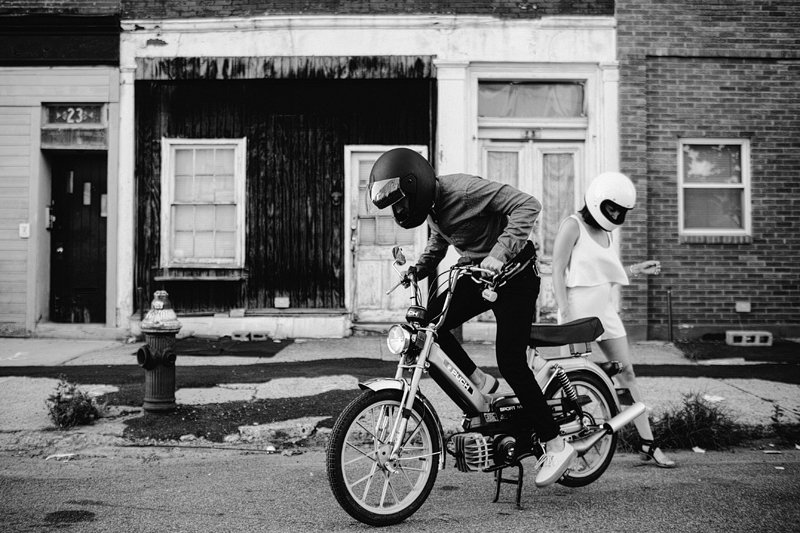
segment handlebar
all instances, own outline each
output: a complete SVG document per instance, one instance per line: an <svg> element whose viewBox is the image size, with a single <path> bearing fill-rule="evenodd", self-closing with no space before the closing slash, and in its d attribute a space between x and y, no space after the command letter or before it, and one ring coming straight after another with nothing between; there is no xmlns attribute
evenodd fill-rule
<svg viewBox="0 0 800 533"><path fill-rule="evenodd" d="M454 265L449 270L451 275L455 272L458 277L465 275L469 275L474 282L490 287L495 286L504 282L503 272L498 272L472 265ZM407 287L414 284L418 281L415 276L406 272L402 274L402 278L385 293L387 295L401 286Z"/></svg>
<svg viewBox="0 0 800 533"><path fill-rule="evenodd" d="M453 267L453 270L457 268L463 270L465 274L470 275L473 280L477 283L489 286L495 285L503 280L503 274L502 270L499 272L471 265L465 265L460 267L459 266Z"/></svg>
<svg viewBox="0 0 800 533"><path fill-rule="evenodd" d="M388 290L387 290L385 294L388 295L402 285L406 285L411 281L406 279L406 275L403 275L405 276L399 280L401 281L399 281Z"/></svg>
<svg viewBox="0 0 800 533"><path fill-rule="evenodd" d="M446 274L448 283L446 299L441 312L433 327L434 331L441 326L448 311L449 307L457 281L464 275L469 275L473 282L483 285L482 297L489 302L494 302L497 298L496 289L504 285L506 281L522 270L535 259L535 248L532 242L528 241L522 251L497 272L471 264L456 264L438 276L437 279ZM400 248L396 246L393 252L395 260L392 266L401 278L397 283L386 292L386 296L401 286L408 288L409 286L413 287L413 305L420 306L422 296L416 276L407 272L401 272L397 267L405 264L405 259Z"/></svg>
<svg viewBox="0 0 800 533"><path fill-rule="evenodd" d="M457 282L461 277L467 275L474 282L483 286L482 297L489 302L495 302L497 298L496 289L504 284L508 275L516 270L511 264L506 266L498 272L470 264L456 264L448 269L447 273L448 292L442 317L446 314ZM396 267L397 263L394 264L395 270L401 275L401 279L385 293L388 295L401 286L406 287L412 286L414 294L414 305L420 305L421 293L416 276L408 271L401 273Z"/></svg>

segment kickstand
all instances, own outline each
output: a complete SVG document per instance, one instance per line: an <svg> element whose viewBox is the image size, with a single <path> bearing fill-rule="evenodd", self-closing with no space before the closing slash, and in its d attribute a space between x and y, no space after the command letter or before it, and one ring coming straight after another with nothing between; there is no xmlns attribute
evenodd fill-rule
<svg viewBox="0 0 800 533"><path fill-rule="evenodd" d="M502 474L505 467L495 470L496 490L495 496L493 500L493 504L497 502L499 498L502 483L517 484L516 495L516 508L521 510L521 496L523 484L524 471L521 463L517 462L514 466L518 467L518 476L516 479L512 478L504 478Z"/></svg>

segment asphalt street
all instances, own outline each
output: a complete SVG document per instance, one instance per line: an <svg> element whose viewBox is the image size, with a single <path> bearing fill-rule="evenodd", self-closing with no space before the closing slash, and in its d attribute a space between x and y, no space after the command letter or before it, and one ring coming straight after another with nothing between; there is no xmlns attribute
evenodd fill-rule
<svg viewBox="0 0 800 533"><path fill-rule="evenodd" d="M324 463L324 435L304 448L270 450L266 442L215 443L199 440L165 442L135 441L122 437L125 420L142 412L119 412L92 425L65 431L54 431L43 404L63 373L99 394L143 383L143 370L134 364L137 345L99 341L0 339L0 494L3 531L42 531L56 528L71 531L353 531L369 529L342 512L329 490ZM740 448L724 452L672 452L680 467L670 471L642 465L636 455L617 453L609 471L596 483L578 490L559 486L536 490L530 478L523 489L523 510L513 508L513 487L505 486L499 503L491 504L495 484L489 474L461 474L451 463L440 474L431 496L417 514L391 530L440 532L497 530L514 531L795 531L800 519L800 449L769 447L767 443L756 449ZM393 363L378 337L293 342L268 357L178 356L178 405L260 397L321 398L325 390L356 389L359 380L392 373ZM750 423L766 423L778 405L795 418L800 412L796 365L722 359L701 363L686 360L675 348L659 342L634 345L638 375L653 412L693 390L731 408ZM460 412L426 379L422 389L435 406L447 430L458 426ZM495 374L492 345L471 344L468 348L477 362ZM285 437L293 427L311 433L319 419L288 419L278 432Z"/></svg>
<svg viewBox="0 0 800 533"><path fill-rule="evenodd" d="M62 530L88 532L216 531L270 532L364 531L373 529L354 520L338 506L328 486L322 451L310 451L294 456L202 448L142 447L97 448L84 451L67 459L30 457L24 453L0 452L0 507L6 532ZM529 474L523 487L522 510L515 509L513 485L504 485L498 503L491 503L495 486L491 474L458 472L451 464L439 475L430 498L413 517L389 530L401 532L506 531L554 532L558 531L737 532L795 532L800 521L800 451L766 454L762 450L740 449L732 452L697 454L682 452L675 454L680 467L669 471L642 465L634 454L618 454L607 473L594 484L576 490L557 485L537 490Z"/></svg>

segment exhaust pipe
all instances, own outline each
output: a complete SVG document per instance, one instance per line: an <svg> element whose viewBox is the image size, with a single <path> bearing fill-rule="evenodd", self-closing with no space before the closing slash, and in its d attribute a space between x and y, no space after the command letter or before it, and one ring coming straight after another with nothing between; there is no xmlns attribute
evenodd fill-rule
<svg viewBox="0 0 800 533"><path fill-rule="evenodd" d="M638 417L645 413L646 409L645 405L639 401L635 403L612 418L605 422L600 430L584 438L572 441L571 444L578 454L582 455L608 434L615 433Z"/></svg>
<svg viewBox="0 0 800 533"><path fill-rule="evenodd" d="M614 417L605 422L603 426L608 432L615 433L638 417L645 413L646 409L645 405L641 402L636 402L624 410Z"/></svg>

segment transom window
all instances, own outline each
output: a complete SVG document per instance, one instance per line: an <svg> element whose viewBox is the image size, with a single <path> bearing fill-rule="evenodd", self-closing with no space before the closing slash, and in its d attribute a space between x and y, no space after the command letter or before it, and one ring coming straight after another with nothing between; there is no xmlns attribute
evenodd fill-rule
<svg viewBox="0 0 800 533"><path fill-rule="evenodd" d="M750 208L749 141L740 139L680 139L679 144L679 183L680 233L686 235L748 235L750 231Z"/></svg>
<svg viewBox="0 0 800 533"><path fill-rule="evenodd" d="M163 267L243 267L244 240L245 139L164 139L162 143L161 262Z"/></svg>
<svg viewBox="0 0 800 533"><path fill-rule="evenodd" d="M478 100L478 117L541 118L576 118L584 116L584 87L582 82L554 82L483 81L479 82Z"/></svg>

